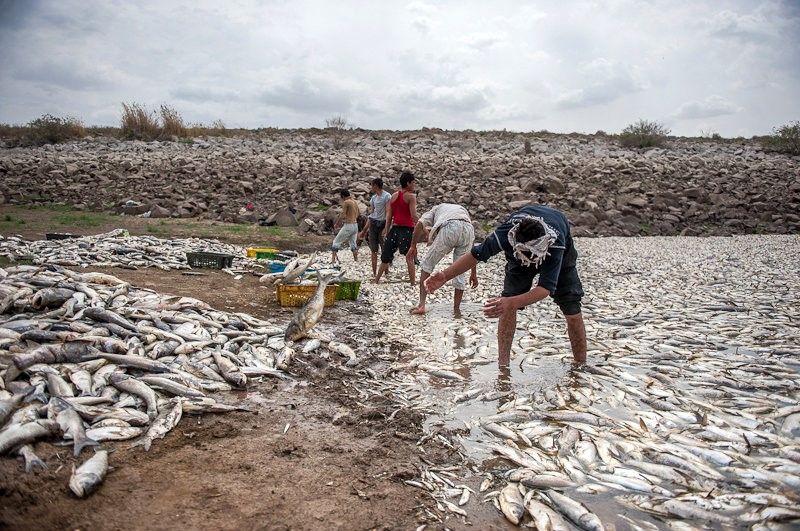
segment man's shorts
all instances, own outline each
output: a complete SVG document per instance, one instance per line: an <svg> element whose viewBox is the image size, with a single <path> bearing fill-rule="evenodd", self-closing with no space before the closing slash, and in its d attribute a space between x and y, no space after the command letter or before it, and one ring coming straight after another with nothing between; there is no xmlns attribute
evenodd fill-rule
<svg viewBox="0 0 800 531"><path fill-rule="evenodd" d="M413 227L393 226L390 230L387 238L383 246L381 257L381 262L385 264L391 263L394 257L395 252L399 250L400 254L405 255L408 251L410 247L413 233Z"/></svg>
<svg viewBox="0 0 800 531"><path fill-rule="evenodd" d="M436 236L427 249L421 264L421 269L428 274L432 273L437 265L448 253L452 252L453 262L471 250L474 240L474 228L469 222L454 220L444 224L439 230ZM462 291L466 289L468 273L464 272L456 277L452 281L454 288Z"/></svg>
<svg viewBox="0 0 800 531"><path fill-rule="evenodd" d="M581 312L581 300L584 293L576 266L577 251L572 247L564 258L556 289L551 295L553 299L565 315L575 315ZM515 265L507 261L502 296L506 297L519 295L530 291L537 272L536 268Z"/></svg>
<svg viewBox="0 0 800 531"><path fill-rule="evenodd" d="M357 239L358 227L357 223L347 223L349 224L344 224L336 236L332 245L332 249L334 252L339 250L344 244L349 242L350 249L354 252L357 248Z"/></svg>
<svg viewBox="0 0 800 531"><path fill-rule="evenodd" d="M379 247L382 249L384 245L383 231L385 227L385 220L379 220L369 219L370 224L368 234L368 244L372 253L378 253Z"/></svg>

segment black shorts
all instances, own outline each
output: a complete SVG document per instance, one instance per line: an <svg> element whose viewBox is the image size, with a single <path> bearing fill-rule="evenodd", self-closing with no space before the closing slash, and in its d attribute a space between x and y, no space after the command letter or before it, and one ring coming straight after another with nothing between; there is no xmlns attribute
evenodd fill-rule
<svg viewBox="0 0 800 531"><path fill-rule="evenodd" d="M382 249L381 262L387 264L392 262L395 252L399 250L400 254L405 255L408 251L410 247L413 233L413 227L393 226L390 230Z"/></svg>
<svg viewBox="0 0 800 531"><path fill-rule="evenodd" d="M553 299L565 315L575 315L581 312L581 300L584 293L576 266L577 253L573 246L567 252L563 260L556 289L551 295ZM521 266L507 261L502 296L506 297L520 295L531 290L534 278L538 272L536 268Z"/></svg>
<svg viewBox="0 0 800 531"><path fill-rule="evenodd" d="M382 249L384 245L384 241L382 233L385 227L385 221L370 219L370 223L367 240L370 249L372 253L378 253L379 247Z"/></svg>

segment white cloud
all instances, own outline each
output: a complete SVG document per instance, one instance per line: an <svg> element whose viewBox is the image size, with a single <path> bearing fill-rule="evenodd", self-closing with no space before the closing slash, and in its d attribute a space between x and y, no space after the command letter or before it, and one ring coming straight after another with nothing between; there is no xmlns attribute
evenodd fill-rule
<svg viewBox="0 0 800 531"><path fill-rule="evenodd" d="M717 95L712 95L701 101L689 101L680 106L675 115L677 119L702 119L737 113L742 109L733 103Z"/></svg>
<svg viewBox="0 0 800 531"><path fill-rule="evenodd" d="M640 90L644 87L644 83L636 79L633 69L622 64L613 62L603 58L599 58L581 67L583 86L579 88L566 91L559 96L556 101L557 106L566 109L606 104L632 92Z"/></svg>

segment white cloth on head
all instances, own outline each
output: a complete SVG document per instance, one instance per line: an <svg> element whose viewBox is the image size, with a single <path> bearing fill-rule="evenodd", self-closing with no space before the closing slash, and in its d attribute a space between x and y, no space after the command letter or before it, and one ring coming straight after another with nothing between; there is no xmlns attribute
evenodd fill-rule
<svg viewBox="0 0 800 531"><path fill-rule="evenodd" d="M535 265L536 267L540 266L549 253L549 249L552 244L556 242L558 234L556 230L549 225L540 217L525 214L520 216L512 221L513 226L508 233L508 241L512 248L514 257L521 262L523 266ZM520 223L526 219L530 219L539 222L545 231L544 235L534 240L526 241L518 241L517 234Z"/></svg>

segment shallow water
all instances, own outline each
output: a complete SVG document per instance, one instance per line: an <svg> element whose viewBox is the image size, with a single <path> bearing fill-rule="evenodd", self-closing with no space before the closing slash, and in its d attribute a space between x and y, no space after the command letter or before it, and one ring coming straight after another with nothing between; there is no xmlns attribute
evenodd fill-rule
<svg viewBox="0 0 800 531"><path fill-rule="evenodd" d="M525 404L532 419L548 409L587 409L606 416L611 427L597 429L598 435L582 434L587 439L604 436L606 428L631 439L667 444L671 433L693 437L704 430L705 414L721 429L740 429L730 421L738 416L769 435L780 427L781 419L769 420L769 410L800 403L800 238L788 236L723 238L607 238L578 241L580 272L586 293L584 304L590 367L574 367L563 320L556 305L547 300L519 312L509 372L497 370L496 322L483 317L482 301L498 293L502 284L502 257L478 266L481 287L466 294L461 317L453 317L451 287L431 296L426 316L408 316L407 310L417 303L418 290L406 284L365 285L362 296L373 308L372 326L384 329L388 339L406 346L405 363L392 376L427 415L426 428L447 431L479 470L499 474L516 466L492 454L488 445L504 442L479 426L481 419ZM631 517L638 525L664 527L666 521L620 503L621 489L590 495L567 488L564 493L584 503L605 522L625 530ZM703 443L734 457L733 468L749 468L749 458L763 459L765 467L779 464L774 443L748 449L748 456L722 442ZM461 375L463 380L439 378L419 368L419 364L435 365ZM784 486L761 480L748 489L794 495ZM496 395L454 403L456 395L476 388ZM675 412L656 410L641 399L664 400L675 406ZM720 484L720 492L732 493L748 491L731 483ZM345 264L351 275L365 275L364 264ZM718 504L713 510L734 516L742 511ZM725 389L729 396L711 399L704 396L717 389ZM606 378L592 372L592 367L612 372L615 378ZM728 479L733 472L710 464ZM562 398L562 406L552 404L554 394ZM559 430L569 423L549 422ZM705 528L711 523L699 521L692 525ZM504 481L497 480L493 489L502 488ZM674 492L686 492L664 482ZM505 426L519 429L512 421Z"/></svg>

